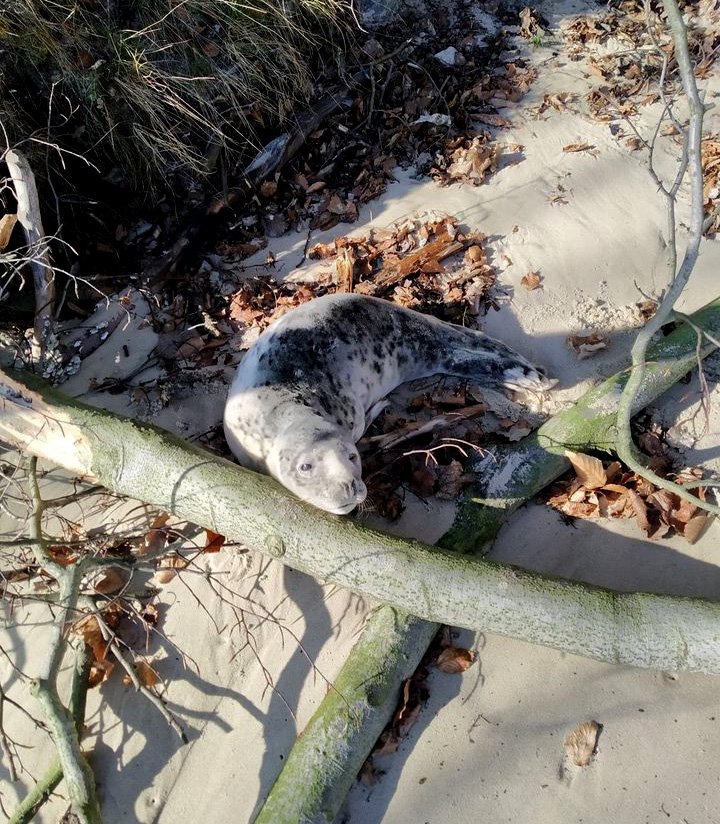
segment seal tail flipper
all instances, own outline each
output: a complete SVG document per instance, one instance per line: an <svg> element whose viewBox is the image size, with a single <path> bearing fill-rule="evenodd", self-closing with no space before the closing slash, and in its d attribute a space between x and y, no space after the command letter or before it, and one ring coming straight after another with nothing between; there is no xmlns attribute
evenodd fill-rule
<svg viewBox="0 0 720 824"><path fill-rule="evenodd" d="M543 392L549 390L558 383L558 379L551 379L547 377L541 369L530 365L519 364L507 368L503 371L501 381L504 386L511 389L521 391L529 391Z"/></svg>

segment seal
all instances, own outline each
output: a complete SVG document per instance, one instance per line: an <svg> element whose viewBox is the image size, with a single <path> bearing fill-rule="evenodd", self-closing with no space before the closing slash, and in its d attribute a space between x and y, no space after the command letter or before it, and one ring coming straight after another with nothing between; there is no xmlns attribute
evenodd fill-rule
<svg viewBox="0 0 720 824"><path fill-rule="evenodd" d="M518 389L546 390L556 382L547 379L544 372L504 344L482 333L436 319L378 298L343 293L316 298L288 312L261 334L239 365L228 395L224 413L225 436L231 449L242 465L268 473L303 501L334 514L347 514L366 498L367 491L361 477L361 462L355 445L371 421L384 408L383 397L404 382L437 374L447 374Z"/></svg>

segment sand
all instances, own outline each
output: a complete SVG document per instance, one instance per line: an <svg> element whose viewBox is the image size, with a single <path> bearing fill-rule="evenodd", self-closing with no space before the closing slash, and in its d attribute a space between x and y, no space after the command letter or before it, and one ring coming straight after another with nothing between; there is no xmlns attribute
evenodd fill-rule
<svg viewBox="0 0 720 824"><path fill-rule="evenodd" d="M354 824L501 822L708 822L720 820L720 746L717 678L611 666L496 636L461 632L456 643L478 650L478 661L463 675L430 674L430 700L397 754L378 760L381 775L373 787L355 786L341 819ZM370 603L238 548L208 557L187 583L176 578L162 590L164 639L152 638L151 658L163 681L163 697L189 733L190 744L183 747L155 710L116 680L89 695L88 740L107 822L249 821L357 636ZM442 187L404 171L381 199L364 207L354 233L429 209L458 216L469 229L484 231L508 301L485 319L485 329L547 366L561 380L552 400L559 408L626 362L642 293L656 295L664 286L664 208L641 153L631 151L581 108L537 115L534 110L544 94L569 91L581 97L594 82L583 62L569 62L551 37L536 49L523 40L517 46L538 67L538 79L520 105L503 113L513 124L498 139L524 147L522 162L502 166L486 185ZM623 590L644 590L720 598L717 523L692 547L679 538L650 543L634 522L580 521L571 526L545 507L532 502L520 511L496 538L491 558ZM699 411L699 382L677 386L652 408L690 464L702 463L717 470L720 462L720 358L713 356L707 368L713 404L708 427ZM223 387L216 382L203 396L179 398L151 420L188 436L205 430L220 418ZM49 760L50 744L22 715L7 713L17 741L34 746L21 754L26 770L19 785L8 786L6 766L0 762L0 784L7 809ZM21 668L30 670L45 629L35 607L19 607L0 640ZM128 333L120 328L65 387L87 401L123 408L113 396L88 394L89 377L106 374ZM707 240L682 306L689 312L717 295L720 243ZM563 759L563 739L579 722L590 719L603 724L597 755L587 768L575 768ZM433 543L452 518L451 504L438 513L416 502L392 529ZM271 241L278 278L313 279L322 263L295 269L306 239L304 233ZM569 333L611 332L609 349L581 362L565 343ZM553 29L587 7L581 2L544 3ZM242 614L210 590L205 568L229 589L243 593ZM674 141L662 138L658 163L668 173L678 153ZM55 821L67 805L60 790L38 820ZM132 339L138 358L152 351L154 336L147 330ZM542 273L542 288L528 293L519 283L528 270ZM561 147L574 141L594 144L598 154L565 154ZM650 132L658 107L643 107L637 127ZM688 191L682 190L679 209L680 245L684 241ZM17 681L5 660L0 660L0 678L5 689ZM252 629L252 649L244 644L238 620ZM719 131L720 115L710 111L705 130ZM718 75L706 79L709 101L717 95ZM550 202L560 182L568 204ZM343 228L313 236L328 241Z"/></svg>

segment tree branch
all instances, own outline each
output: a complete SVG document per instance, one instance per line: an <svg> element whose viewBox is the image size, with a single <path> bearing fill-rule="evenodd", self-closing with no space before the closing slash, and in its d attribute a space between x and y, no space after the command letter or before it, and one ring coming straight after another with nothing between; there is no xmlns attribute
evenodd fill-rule
<svg viewBox="0 0 720 824"><path fill-rule="evenodd" d="M663 188L668 208L668 225L669 263L673 279L655 314L638 334L632 349L632 371L619 400L617 412L617 454L631 469L659 486L670 490L681 498L715 514L720 514L720 507L701 500L683 486L669 482L647 468L633 443L630 428L630 420L646 369L646 354L652 338L669 319L674 306L687 284L696 263L704 229L704 203L701 155L702 127L704 108L696 84L687 38L687 31L676 0L663 0L674 43L676 59L689 108L689 121L679 173L670 192ZM691 194L690 236L682 263L675 273L676 250L674 209L676 196L686 169L690 172ZM696 325L703 330L702 324Z"/></svg>
<svg viewBox="0 0 720 824"><path fill-rule="evenodd" d="M324 514L293 498L272 479L244 470L158 429L85 406L54 391L33 375L0 374L0 438L20 449L57 458L80 474L92 477L116 493L135 497L260 551L309 574L391 604L404 611L432 621L496 632L606 661L662 669L684 669L720 673L720 647L717 643L720 603L638 593L621 594L543 576L483 560L465 558L362 528L355 520ZM510 510L518 503L518 492L503 477L509 467L515 483L534 489L561 473L568 464L559 451L571 446L596 442L611 447L615 439L615 412L625 372L593 390L573 409L554 417L532 438L520 445L520 464L498 462L498 475L488 483L491 507L479 506L471 493L462 505L449 544L465 528L466 542L479 520L474 513L490 512L490 519L498 522L498 509ZM696 341L693 330L683 327L664 339L656 348L635 405L648 403L694 366ZM693 316L694 322L716 333L720 328L719 301Z"/></svg>

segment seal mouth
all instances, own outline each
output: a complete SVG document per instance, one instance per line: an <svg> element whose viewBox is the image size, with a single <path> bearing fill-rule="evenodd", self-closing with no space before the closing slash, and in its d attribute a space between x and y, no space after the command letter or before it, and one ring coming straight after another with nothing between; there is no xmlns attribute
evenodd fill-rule
<svg viewBox="0 0 720 824"><path fill-rule="evenodd" d="M344 515L348 514L354 510L361 502L360 500L354 500L344 505L336 506L328 510L330 513L338 515Z"/></svg>
<svg viewBox="0 0 720 824"><path fill-rule="evenodd" d="M361 481L361 487L346 503L333 506L332 508L328 508L328 511L338 515L345 515L351 512L367 498L367 491L364 485Z"/></svg>

